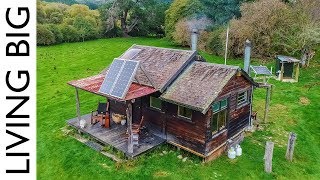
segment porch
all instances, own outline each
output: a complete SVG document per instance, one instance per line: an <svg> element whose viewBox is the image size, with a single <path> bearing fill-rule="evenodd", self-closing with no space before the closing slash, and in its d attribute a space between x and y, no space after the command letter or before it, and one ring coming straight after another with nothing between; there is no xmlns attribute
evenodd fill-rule
<svg viewBox="0 0 320 180"><path fill-rule="evenodd" d="M90 124L91 114L87 114L80 117L86 121L86 126L83 128L80 127L78 118L74 118L67 121L68 125L76 129L81 131L83 133L88 135L97 141L105 145L109 145L126 154L127 157L134 157L139 155L165 142L165 140L151 132L153 131L149 127L142 129L139 138L139 144L133 146L133 153L128 153L128 142L127 125L116 124L111 119L110 124L110 128L105 128L99 123L94 124Z"/></svg>

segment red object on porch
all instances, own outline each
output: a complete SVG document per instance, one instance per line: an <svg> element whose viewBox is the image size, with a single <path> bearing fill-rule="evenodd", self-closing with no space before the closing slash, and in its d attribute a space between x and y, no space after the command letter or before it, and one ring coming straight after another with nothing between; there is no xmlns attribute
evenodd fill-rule
<svg viewBox="0 0 320 180"><path fill-rule="evenodd" d="M68 82L68 84L77 88L96 94L103 96L108 97L108 96L99 92L100 87L104 79L105 75L103 74L99 74L97 75L77 80L75 80ZM134 82L130 85L130 86L128 91L124 99L120 99L113 97L112 96L113 99L122 100L129 100L148 95L157 91L155 88L143 85L138 84Z"/></svg>

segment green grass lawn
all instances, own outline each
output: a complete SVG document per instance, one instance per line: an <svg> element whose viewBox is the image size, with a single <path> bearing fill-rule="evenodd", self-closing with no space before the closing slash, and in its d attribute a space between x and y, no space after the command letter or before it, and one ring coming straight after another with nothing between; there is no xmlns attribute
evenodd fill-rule
<svg viewBox="0 0 320 180"><path fill-rule="evenodd" d="M120 55L133 44L138 44L165 47L175 47L166 40L144 38L116 38L112 39L104 39L79 43L73 43L37 48L37 174L39 179L183 179L261 179L320 179L320 86L309 86L319 81L320 56L316 57L319 62L313 61L310 68L300 70L300 83L284 83L273 80L268 81L274 85L270 110L269 123L263 126L264 130L248 134L242 145L243 155L234 160L230 160L224 155L212 162L203 164L200 159L182 150L178 150L170 145L163 145L148 153L124 163L116 163L104 156L63 133L62 128L66 126L66 120L76 116L75 95L74 89L66 84L68 81L94 75L102 70L111 63L114 58ZM273 160L273 172L269 174L264 173L264 145L267 140L272 140L275 144ZM95 108L99 97L86 92L81 92L80 97L82 114L88 113ZM290 131L298 133L293 162L286 162L285 155L287 139ZM258 110L258 116L262 119L264 104L265 90L258 89L254 93L254 110ZM223 63L223 58L201 53L209 62ZM227 64L234 64L242 66L242 59L238 60L229 60ZM189 159L184 163L176 157L181 154ZM254 60L253 64L258 64L263 61ZM161 155L161 151L167 151L167 154ZM273 61L267 64L269 66L273 65Z"/></svg>

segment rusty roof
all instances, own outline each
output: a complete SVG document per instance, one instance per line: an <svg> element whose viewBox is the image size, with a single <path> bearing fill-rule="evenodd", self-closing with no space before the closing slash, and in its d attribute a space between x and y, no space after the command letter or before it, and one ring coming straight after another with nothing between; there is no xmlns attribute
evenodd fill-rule
<svg viewBox="0 0 320 180"><path fill-rule="evenodd" d="M133 45L125 52L118 58L132 59L133 60L140 61L140 67L137 71L134 80L134 82L144 85L151 86L160 91L163 92L167 87L176 77L177 75L181 73L184 68L191 62L193 58L196 54L196 51L186 50L173 49L169 48L163 48L148 46L137 45Z"/></svg>
<svg viewBox="0 0 320 180"><path fill-rule="evenodd" d="M208 110L211 104L217 97L224 87L228 82L237 72L242 70L237 66L233 66L217 64L210 63L204 62L193 62L174 82L167 90L167 91L160 96L162 100L187 107L204 113Z"/></svg>
<svg viewBox="0 0 320 180"><path fill-rule="evenodd" d="M103 73L85 78L68 82L69 85L73 86L78 88L95 94L114 99L121 101L125 100L129 100L144 96L150 94L151 94L157 91L155 88L134 83L131 84L127 93L124 99L123 100L108 96L99 92L100 87L103 81L105 76L105 72L103 72Z"/></svg>

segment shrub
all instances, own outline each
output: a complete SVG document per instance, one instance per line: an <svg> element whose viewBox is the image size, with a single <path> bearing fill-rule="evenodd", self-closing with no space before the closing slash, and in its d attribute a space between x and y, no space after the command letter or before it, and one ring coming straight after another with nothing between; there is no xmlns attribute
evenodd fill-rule
<svg viewBox="0 0 320 180"><path fill-rule="evenodd" d="M55 43L56 42L55 39L54 34L49 30L49 26L47 25L37 25L37 45L50 45Z"/></svg>
<svg viewBox="0 0 320 180"><path fill-rule="evenodd" d="M172 35L175 43L184 46L191 46L191 31L193 27L196 28L200 25L191 24L193 25L189 24L194 22L194 20L191 20L183 19L176 23L175 30ZM198 33L199 33L198 40L198 44L197 49L205 51L207 48L207 44L209 33L203 29L200 29ZM200 22L203 20L199 19L200 20L196 22Z"/></svg>
<svg viewBox="0 0 320 180"><path fill-rule="evenodd" d="M76 28L70 25L62 25L61 27L61 31L63 35L65 43L66 42L74 42L79 41L79 33Z"/></svg>
<svg viewBox="0 0 320 180"><path fill-rule="evenodd" d="M172 37L173 39L173 33L175 30L175 26L178 21L184 18L192 16L199 14L202 10L202 6L199 0L174 0L170 7L169 8L165 13L165 32L167 37L171 39Z"/></svg>
<svg viewBox="0 0 320 180"><path fill-rule="evenodd" d="M257 56L272 57L277 54L298 55L303 47L305 46L303 43L307 37L303 35L312 22L311 16L309 14L308 10L302 8L303 6L299 3L292 5L285 4L279 0L262 0L251 3L244 3L241 7L242 17L239 19L233 19L230 24L230 48L233 55L238 56L243 55L244 43L247 38L253 42L253 55Z"/></svg>
<svg viewBox="0 0 320 180"><path fill-rule="evenodd" d="M59 25L54 24L50 24L49 23L48 28L53 34L55 38L55 43L62 43L64 40L64 38L60 28Z"/></svg>
<svg viewBox="0 0 320 180"><path fill-rule="evenodd" d="M225 28L223 27L219 27L221 28L218 28L209 33L208 37L207 46L206 50L211 53L215 54L216 55L220 55L220 56L224 54L225 50L225 34L224 32Z"/></svg>

